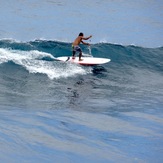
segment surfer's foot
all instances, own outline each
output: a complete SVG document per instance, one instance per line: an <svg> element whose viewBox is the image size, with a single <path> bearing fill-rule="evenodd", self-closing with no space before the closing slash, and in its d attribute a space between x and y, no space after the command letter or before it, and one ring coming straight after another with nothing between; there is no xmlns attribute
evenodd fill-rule
<svg viewBox="0 0 163 163"><path fill-rule="evenodd" d="M80 58L79 61L83 61L84 60Z"/></svg>

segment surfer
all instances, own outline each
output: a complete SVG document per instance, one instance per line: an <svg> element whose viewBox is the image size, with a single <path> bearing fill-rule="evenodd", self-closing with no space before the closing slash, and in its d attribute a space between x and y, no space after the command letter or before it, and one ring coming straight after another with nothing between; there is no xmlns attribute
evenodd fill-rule
<svg viewBox="0 0 163 163"><path fill-rule="evenodd" d="M82 41L82 43L89 46L91 44L87 43L86 43L82 40L87 40L91 38L93 36L91 35L88 37L84 37L84 34L83 33L79 33L79 35L74 41L72 45L72 59L75 59L75 56L76 52L79 52L79 61L82 61L81 57L82 55L82 51L80 47L79 46L79 45Z"/></svg>

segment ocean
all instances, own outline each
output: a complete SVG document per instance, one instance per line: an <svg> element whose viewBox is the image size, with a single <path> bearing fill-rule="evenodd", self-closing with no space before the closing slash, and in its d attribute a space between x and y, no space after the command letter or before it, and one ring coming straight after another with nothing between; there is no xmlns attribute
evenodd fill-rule
<svg viewBox="0 0 163 163"><path fill-rule="evenodd" d="M39 40L28 42L18 42L11 40L0 40L0 109L0 140L1 144L0 153L0 161L5 162L111 162L161 162L162 158L162 136L163 80L163 48L145 48L133 46L126 46L104 43L100 43L91 45L91 51L94 57L98 57L111 58L111 62L101 66L91 67L86 67L75 64L58 62L53 58L66 55L71 55L71 44L69 43L44 40ZM83 46L83 53L88 55L88 48Z"/></svg>
<svg viewBox="0 0 163 163"><path fill-rule="evenodd" d="M84 45L80 45L83 51L83 55L88 55L91 53L95 57L111 59L111 62L102 65L94 66L83 66L66 62L60 62L56 60L56 57L72 55L71 49L72 37L76 37L76 27L70 25L76 25L78 19L86 21L87 25L99 23L99 16L106 21L108 12L97 15L97 9L106 11L108 7L112 3L111 10L113 15L119 14L117 5L129 7L132 5L142 9L147 2L142 0L143 4L140 8L137 2L133 2L126 5L125 1L94 1L77 1L77 6L71 2L67 1L55 1L51 0L41 1L23 1L13 0L12 7L11 9L11 3L3 2L3 6L1 11L8 11L7 19L4 18L4 13L1 14L3 24L0 31L0 162L15 163L19 162L64 163L109 163L118 162L159 163L163 162L163 55L162 36L158 36L156 41L157 45L152 42L155 37L151 36L152 40L146 43L139 41L138 37L135 37L136 45L130 39L129 34L122 40L115 34L115 39L110 42L103 35L109 38L107 24L104 23L104 31L97 30L98 26L88 30L84 27L80 28L88 35L93 33L94 35L89 43L91 43L90 49ZM50 9L54 7L61 17L67 12L70 19L61 20L70 23L61 28L62 24L58 24L53 32L45 28L48 24L52 26L53 13ZM88 18L84 19L87 12L82 14L78 10L78 6L85 6L85 9L90 8L90 13L91 17L95 13L97 20L93 19L89 24ZM154 4L151 8L157 8L155 2L151 0L149 4ZM42 28L40 25L43 19L47 19ZM70 27L72 28L67 36L62 33L67 32ZM49 18L48 22L46 13L52 12ZM24 24L18 24L16 23L23 20ZM68 10L69 6L73 6L72 10ZM58 16L56 20L61 22ZM8 20L12 20L10 26ZM112 26L112 31L114 31L114 26ZM46 9L44 13L42 9ZM28 26L28 19L30 22ZM46 29L45 33L42 31ZM27 7L26 11L23 10Z"/></svg>

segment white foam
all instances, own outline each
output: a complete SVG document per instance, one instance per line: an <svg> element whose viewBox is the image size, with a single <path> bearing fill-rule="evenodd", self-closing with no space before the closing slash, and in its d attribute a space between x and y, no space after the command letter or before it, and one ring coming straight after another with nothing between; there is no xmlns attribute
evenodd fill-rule
<svg viewBox="0 0 163 163"><path fill-rule="evenodd" d="M73 64L57 62L56 60L56 62L41 60L41 58L45 57L49 57L53 59L55 58L51 55L51 54L35 50L29 51L25 51L6 49L0 48L0 64L11 61L18 65L20 65L30 72L31 73L38 73L45 74L51 79L65 78L79 74L83 74L90 73L90 70L87 70L80 66Z"/></svg>
<svg viewBox="0 0 163 163"><path fill-rule="evenodd" d="M107 39L105 38L104 38L100 40L100 43L108 43Z"/></svg>

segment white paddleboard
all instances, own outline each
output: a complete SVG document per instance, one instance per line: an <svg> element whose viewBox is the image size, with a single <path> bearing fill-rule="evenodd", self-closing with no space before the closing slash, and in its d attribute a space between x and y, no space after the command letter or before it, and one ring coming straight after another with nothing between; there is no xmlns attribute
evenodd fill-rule
<svg viewBox="0 0 163 163"><path fill-rule="evenodd" d="M78 63L76 64L91 66L103 64L110 62L112 60L105 58L101 58L87 57L82 57L82 61L79 61L79 57L75 57L75 59L72 59L72 57L66 56L62 57L55 58L57 59L57 60L65 62Z"/></svg>

